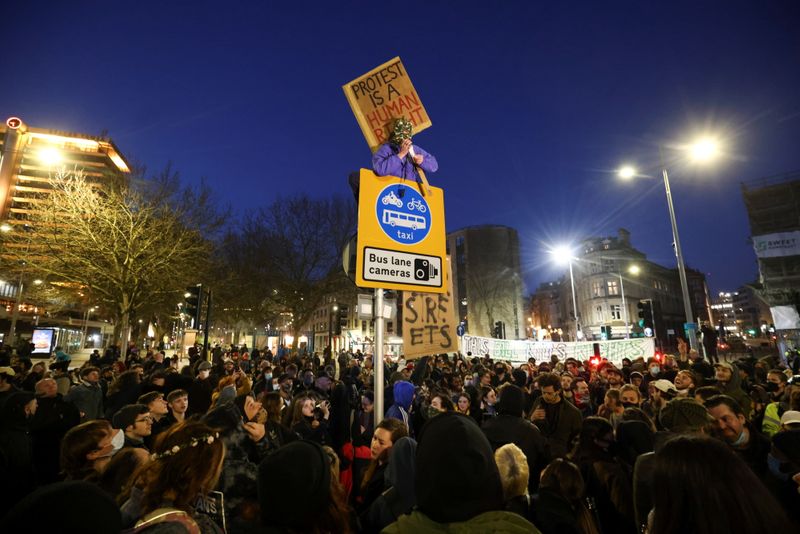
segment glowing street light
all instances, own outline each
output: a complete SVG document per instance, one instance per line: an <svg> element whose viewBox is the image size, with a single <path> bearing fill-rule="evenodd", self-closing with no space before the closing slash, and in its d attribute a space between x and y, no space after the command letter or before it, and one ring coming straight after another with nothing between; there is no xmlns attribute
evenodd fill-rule
<svg viewBox="0 0 800 534"><path fill-rule="evenodd" d="M618 176L623 179L632 179L636 174L636 169L630 165L626 165L621 167L618 171Z"/></svg>
<svg viewBox="0 0 800 534"><path fill-rule="evenodd" d="M567 263L569 267L573 308L575 327L575 336L577 341L579 336L580 328L578 317L578 313L576 301L576 295L572 263L574 256L572 247L565 245L560 245L551 249L551 253L558 264L563 265Z"/></svg>
<svg viewBox="0 0 800 534"><path fill-rule="evenodd" d="M38 157L39 161L45 165L50 167L55 166L62 162L62 156L61 152L57 149L52 147L47 147L49 148L44 148L38 152Z"/></svg>
<svg viewBox="0 0 800 534"><path fill-rule="evenodd" d="M689 147L689 151L691 159L696 162L707 162L713 160L719 155L720 151L719 143L714 138L706 137L697 140Z"/></svg>
<svg viewBox="0 0 800 534"><path fill-rule="evenodd" d="M666 166L661 166L671 223L682 293L687 331L691 348L697 350L696 325L693 318L685 269L685 265L681 247L673 202L668 173ZM703 137L687 147L687 152L693 162L706 163L716 158L720 153L720 145L713 137ZM636 175L635 169L629 165L625 165L618 170L618 176L623 179L630 179Z"/></svg>

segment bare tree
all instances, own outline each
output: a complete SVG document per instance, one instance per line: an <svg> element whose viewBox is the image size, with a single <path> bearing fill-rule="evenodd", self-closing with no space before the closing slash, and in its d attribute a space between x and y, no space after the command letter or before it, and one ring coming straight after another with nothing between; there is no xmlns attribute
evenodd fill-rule
<svg viewBox="0 0 800 534"><path fill-rule="evenodd" d="M295 348L301 329L311 318L314 311L323 303L326 296L335 295L352 285L342 271L341 253L345 244L355 231L355 210L351 202L344 198L312 199L305 194L279 200L246 217L238 230L226 236L222 253L225 268L234 282L229 284L224 301L240 318L246 315L253 320L273 321L281 313L291 313L290 329L294 337ZM232 314L229 319L235 319L237 315Z"/></svg>
<svg viewBox="0 0 800 534"><path fill-rule="evenodd" d="M132 179L107 182L102 188L86 179L81 169L59 171L51 180L51 190L38 196L36 206L28 215L32 238L21 234L10 239L19 241L18 246L7 247L8 252L26 263L26 268L63 288L78 289L110 310L115 320L115 334L122 342L123 355L126 349L128 327L131 316L144 310L150 311L169 302L173 305L185 286L202 278L210 240L223 222L223 215L213 207L210 190L203 185L196 189L181 187L178 175L169 168L151 179L145 179L143 169ZM20 246L27 239L27 247Z"/></svg>

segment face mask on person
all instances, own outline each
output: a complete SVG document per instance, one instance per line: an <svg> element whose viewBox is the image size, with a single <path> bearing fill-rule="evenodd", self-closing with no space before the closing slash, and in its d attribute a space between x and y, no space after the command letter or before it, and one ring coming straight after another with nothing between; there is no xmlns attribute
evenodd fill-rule
<svg viewBox="0 0 800 534"><path fill-rule="evenodd" d="M112 439L111 444L113 448L110 456L113 456L123 448L125 439L124 431L119 430Z"/></svg>
<svg viewBox="0 0 800 534"><path fill-rule="evenodd" d="M628 408L636 408L639 406L635 403L631 402L621 402L622 406L627 409Z"/></svg>
<svg viewBox="0 0 800 534"><path fill-rule="evenodd" d="M281 387L284 391L289 392L292 390L292 384L287 382L287 383L282 384Z"/></svg>
<svg viewBox="0 0 800 534"><path fill-rule="evenodd" d="M732 446L736 447L744 444L746 440L746 434L744 429L743 428L740 434L737 438L732 444Z"/></svg>
<svg viewBox="0 0 800 534"><path fill-rule="evenodd" d="M765 384L765 388L767 392L774 393L779 389L779 384L772 382L768 382Z"/></svg>
<svg viewBox="0 0 800 534"><path fill-rule="evenodd" d="M272 378L272 373L264 373L264 376L265 380L271 380Z"/></svg>
<svg viewBox="0 0 800 534"><path fill-rule="evenodd" d="M656 376L660 373L660 367L658 366L651 366L649 370L650 374L655 377Z"/></svg>
<svg viewBox="0 0 800 534"><path fill-rule="evenodd" d="M314 380L312 376L306 376L305 378L304 376L303 382L306 387L310 387L313 383L313 379Z"/></svg>

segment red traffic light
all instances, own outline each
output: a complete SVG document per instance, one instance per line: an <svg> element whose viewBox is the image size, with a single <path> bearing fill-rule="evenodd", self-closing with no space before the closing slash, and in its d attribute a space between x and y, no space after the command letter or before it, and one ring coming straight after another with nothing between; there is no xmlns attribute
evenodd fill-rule
<svg viewBox="0 0 800 534"><path fill-rule="evenodd" d="M663 355L660 352L656 351L654 355L655 359L657 359L660 363L663 359Z"/></svg>
<svg viewBox="0 0 800 534"><path fill-rule="evenodd" d="M590 363L593 367L597 367L600 363L600 358L596 356L590 359Z"/></svg>

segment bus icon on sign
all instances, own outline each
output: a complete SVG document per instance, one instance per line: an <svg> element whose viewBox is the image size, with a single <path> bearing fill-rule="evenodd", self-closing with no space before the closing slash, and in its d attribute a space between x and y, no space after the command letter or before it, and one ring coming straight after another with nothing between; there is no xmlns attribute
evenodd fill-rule
<svg viewBox="0 0 800 534"><path fill-rule="evenodd" d="M375 201L375 212L376 220L384 234L398 244L407 245L414 245L425 240L432 226L433 219L426 200L415 187L409 187L402 184L393 183L386 186L379 192Z"/></svg>
<svg viewBox="0 0 800 534"><path fill-rule="evenodd" d="M425 218L417 215L403 213L396 211L387 209L383 211L382 224L388 224L393 227L397 226L410 228L414 230L419 229L425 229L427 225Z"/></svg>

